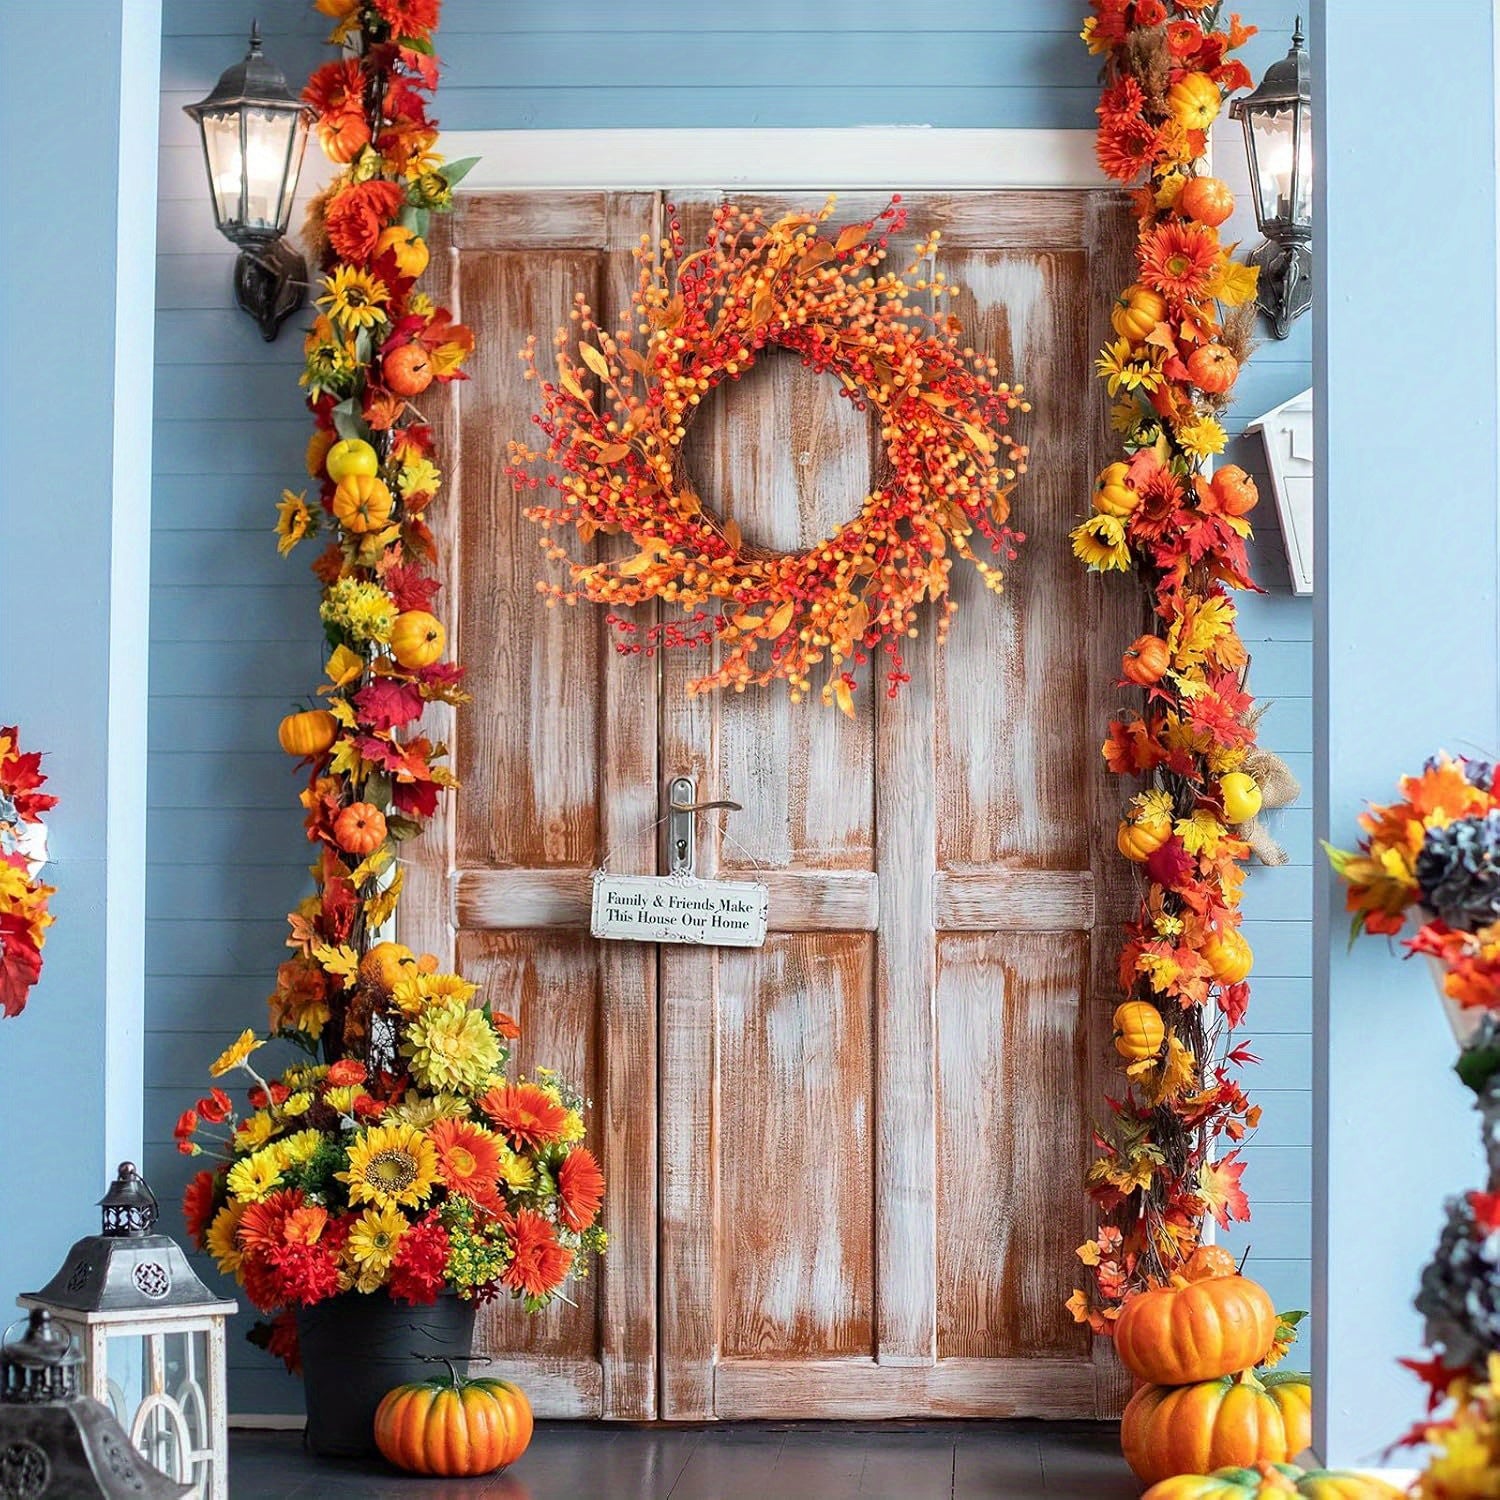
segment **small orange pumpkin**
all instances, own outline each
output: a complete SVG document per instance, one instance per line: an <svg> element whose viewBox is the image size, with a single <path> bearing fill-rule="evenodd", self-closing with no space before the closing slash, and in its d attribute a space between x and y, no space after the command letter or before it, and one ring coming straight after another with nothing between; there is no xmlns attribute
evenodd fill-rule
<svg viewBox="0 0 1500 1500"><path fill-rule="evenodd" d="M281 748L288 754L303 758L317 756L331 748L338 734L338 725L332 713L326 710L315 709L286 715L281 721L278 730L278 738Z"/></svg>
<svg viewBox="0 0 1500 1500"><path fill-rule="evenodd" d="M1187 362L1189 377L1198 388L1210 394L1218 394L1228 391L1238 379L1239 365L1233 354L1221 344L1211 343L1201 346L1192 353Z"/></svg>
<svg viewBox="0 0 1500 1500"><path fill-rule="evenodd" d="M1184 183L1176 203L1177 209L1191 219L1211 227L1219 227L1233 215L1235 204L1234 194L1222 180L1211 176L1192 176Z"/></svg>
<svg viewBox="0 0 1500 1500"><path fill-rule="evenodd" d="M1270 1296L1259 1284L1239 1274L1209 1276L1192 1282L1179 1275L1165 1286L1139 1292L1126 1300L1116 1324L1116 1351L1123 1364L1140 1379L1153 1384L1175 1386L1215 1380L1253 1367L1265 1357L1275 1338L1277 1318Z"/></svg>
<svg viewBox="0 0 1500 1500"><path fill-rule="evenodd" d="M1221 1245L1201 1244L1196 1247L1183 1266L1180 1274L1189 1282L1238 1275L1239 1266L1233 1255Z"/></svg>
<svg viewBox="0 0 1500 1500"><path fill-rule="evenodd" d="M1218 84L1206 73L1194 72L1186 75L1168 89L1167 106L1174 120L1186 130L1206 130L1218 115L1222 105L1222 95Z"/></svg>
<svg viewBox="0 0 1500 1500"><path fill-rule="evenodd" d="M383 1398L374 1417L374 1440L388 1462L408 1472L449 1477L471 1477L496 1472L518 1459L530 1443L534 1423L529 1402L519 1387L497 1379L459 1377L451 1368L448 1376L396 1387Z"/></svg>
<svg viewBox="0 0 1500 1500"><path fill-rule="evenodd" d="M1157 1055L1165 1038L1165 1025L1159 1010L1147 1001L1130 1001L1119 1006L1113 1014L1114 1048L1119 1055L1131 1061L1140 1061Z"/></svg>
<svg viewBox="0 0 1500 1500"><path fill-rule="evenodd" d="M381 365L385 386L399 397L410 398L422 394L434 380L434 373L430 354L420 343L412 342L399 346L385 355Z"/></svg>
<svg viewBox="0 0 1500 1500"><path fill-rule="evenodd" d="M1134 343L1142 342L1166 317L1166 303L1158 293L1140 284L1132 284L1119 295L1111 315L1112 326L1118 335Z"/></svg>
<svg viewBox="0 0 1500 1500"><path fill-rule="evenodd" d="M1243 516L1257 505L1259 498L1257 486L1243 468L1237 465L1229 464L1216 469L1212 477L1211 488L1224 512L1232 516Z"/></svg>
<svg viewBox="0 0 1500 1500"><path fill-rule="evenodd" d="M340 848L361 858L371 853L385 841L387 834L386 820L382 812L371 803L357 802L342 809L334 820L333 829L334 837Z"/></svg>
<svg viewBox="0 0 1500 1500"><path fill-rule="evenodd" d="M339 165L348 165L370 140L371 132L363 111L357 108L323 116L317 123L317 135L325 153L331 161Z"/></svg>
<svg viewBox="0 0 1500 1500"><path fill-rule="evenodd" d="M1261 1465L1253 1467L1226 1467L1205 1475L1180 1475L1161 1482L1149 1489L1141 1500L1291 1500L1297 1496L1304 1500L1405 1500L1406 1492L1376 1478L1348 1471L1302 1470L1290 1465Z"/></svg>
<svg viewBox="0 0 1500 1500"><path fill-rule="evenodd" d="M1253 967L1253 949L1238 929L1226 928L1214 932L1203 945L1201 953L1213 973L1216 980L1222 984L1237 984L1247 977Z"/></svg>
<svg viewBox="0 0 1500 1500"><path fill-rule="evenodd" d="M1170 664L1170 653L1166 641L1154 635L1147 634L1137 638L1125 652L1122 661L1122 673L1128 680L1139 685L1148 686L1162 679Z"/></svg>
<svg viewBox="0 0 1500 1500"><path fill-rule="evenodd" d="M417 670L431 665L441 657L446 643L445 631L441 622L429 612L421 610L409 610L398 614L393 626L390 639L391 650L398 663L409 670Z"/></svg>
<svg viewBox="0 0 1500 1500"><path fill-rule="evenodd" d="M1166 817L1138 820L1126 820L1121 822L1117 831L1117 848L1124 857L1136 863L1144 862L1149 856L1166 843L1172 832L1172 821Z"/></svg>
<svg viewBox="0 0 1500 1500"><path fill-rule="evenodd" d="M1109 465L1099 474L1093 498L1095 510L1119 519L1129 516L1139 503L1139 494L1128 479L1129 469L1125 463L1117 462Z"/></svg>
<svg viewBox="0 0 1500 1500"><path fill-rule="evenodd" d="M391 992L400 980L418 972L416 958L412 950L404 944L384 940L374 945L364 956L359 965L360 978L385 993Z"/></svg>
<svg viewBox="0 0 1500 1500"><path fill-rule="evenodd" d="M363 534L380 530L390 521L394 508L394 499L388 486L378 477L356 473L347 475L337 484L332 501L332 512L343 528L354 534Z"/></svg>
<svg viewBox="0 0 1500 1500"><path fill-rule="evenodd" d="M420 277L428 267L430 255L426 242L411 229L403 225L393 224L382 231L376 243L375 257L391 253L401 275L413 279Z"/></svg>
<svg viewBox="0 0 1500 1500"><path fill-rule="evenodd" d="M1143 1483L1154 1484L1183 1474L1201 1474L1217 1468L1285 1463L1307 1446L1304 1435L1311 1435L1301 1392L1307 1392L1305 1380L1295 1396L1288 1381L1269 1387L1248 1372L1181 1386L1143 1385L1130 1400L1122 1417L1121 1442L1126 1462Z"/></svg>

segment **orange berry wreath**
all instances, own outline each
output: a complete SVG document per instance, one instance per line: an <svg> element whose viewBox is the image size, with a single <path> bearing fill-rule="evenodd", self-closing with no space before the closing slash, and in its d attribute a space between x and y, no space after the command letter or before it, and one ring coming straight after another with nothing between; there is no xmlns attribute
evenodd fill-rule
<svg viewBox="0 0 1500 1500"><path fill-rule="evenodd" d="M1029 411L1021 386L1000 382L995 361L961 345L958 319L939 310L951 288L941 275L910 281L937 244L936 231L917 247L912 265L899 275L883 269L891 236L906 226L898 197L875 219L825 234L834 199L817 214L792 213L769 225L760 212L720 206L705 245L689 255L674 211L660 245L642 237L637 295L614 334L598 326L582 293L575 296L572 324L555 335L557 379L541 383L544 452L512 441L510 471L517 484L554 491L549 503L528 508L549 558L570 564L568 584L538 583L550 602L592 601L610 606L620 651L653 655L658 648L719 645L718 665L688 685L691 692L785 680L795 702L810 693L813 671L827 663L821 698L852 716L855 668L883 649L891 697L907 679L899 642L916 633L919 605L941 602L940 643L956 606L948 593L953 555L968 559L998 592L1002 573L975 552L975 533L1009 559L1023 536L1008 527L1010 482L1025 471L1027 450L1005 431L1012 410ZM806 551L772 551L745 544L734 521L716 516L696 494L682 463L682 445L696 409L723 380L744 374L768 345L790 350L816 371L834 375L857 408L878 413L886 469L853 518ZM573 562L553 532L569 526L586 545L599 533L628 536L636 552L591 563ZM688 619L642 627L617 612L657 600L680 607ZM537 378L535 337L523 352L528 378ZM911 305L913 292L932 295L933 313Z"/></svg>

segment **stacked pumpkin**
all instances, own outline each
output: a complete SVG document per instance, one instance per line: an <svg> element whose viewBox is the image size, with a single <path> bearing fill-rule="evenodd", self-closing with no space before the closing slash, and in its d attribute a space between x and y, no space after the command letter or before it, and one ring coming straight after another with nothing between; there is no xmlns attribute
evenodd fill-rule
<svg viewBox="0 0 1500 1500"><path fill-rule="evenodd" d="M1279 1320L1267 1291L1240 1273L1232 1256L1220 1246L1200 1246L1167 1285L1136 1294L1126 1301L1116 1325L1116 1348L1122 1362L1140 1383L1121 1421L1123 1454L1138 1478L1147 1484L1224 1468L1285 1464L1311 1442L1311 1388L1304 1374L1256 1374L1274 1344Z"/></svg>
<svg viewBox="0 0 1500 1500"><path fill-rule="evenodd" d="M1261 1465L1254 1469L1226 1468L1211 1475L1189 1476L1168 1480L1152 1487L1142 1500L1272 1500L1303 1496L1303 1500L1401 1500L1403 1492L1380 1480L1353 1473L1336 1471L1303 1471L1288 1465Z"/></svg>

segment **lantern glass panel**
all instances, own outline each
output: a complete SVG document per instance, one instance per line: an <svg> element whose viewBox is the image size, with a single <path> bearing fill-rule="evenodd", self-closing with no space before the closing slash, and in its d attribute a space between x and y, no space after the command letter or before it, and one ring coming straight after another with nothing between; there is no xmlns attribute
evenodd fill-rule
<svg viewBox="0 0 1500 1500"><path fill-rule="evenodd" d="M107 1403L139 1452L158 1469L184 1483L205 1481L211 1469L213 1437L207 1411L209 1342L206 1329L146 1333L132 1332L108 1337L104 1350L107 1369Z"/></svg>
<svg viewBox="0 0 1500 1500"><path fill-rule="evenodd" d="M1247 111L1245 125L1254 166L1258 224L1264 233L1272 225L1310 224L1311 218L1311 134L1308 109L1290 105L1280 109Z"/></svg>
<svg viewBox="0 0 1500 1500"><path fill-rule="evenodd" d="M221 230L240 221L241 178L240 124L238 110L225 113L204 113L201 122L207 167L218 226Z"/></svg>

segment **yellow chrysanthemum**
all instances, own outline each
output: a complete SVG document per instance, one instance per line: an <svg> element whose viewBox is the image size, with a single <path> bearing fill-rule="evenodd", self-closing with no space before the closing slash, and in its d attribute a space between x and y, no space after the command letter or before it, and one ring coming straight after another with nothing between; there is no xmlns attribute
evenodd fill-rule
<svg viewBox="0 0 1500 1500"><path fill-rule="evenodd" d="M569 1110L560 1136L562 1142L571 1144L583 1139L586 1133L585 1127L581 1114L575 1110Z"/></svg>
<svg viewBox="0 0 1500 1500"><path fill-rule="evenodd" d="M281 1111L284 1115L294 1117L306 1113L313 1103L313 1095L306 1090L302 1089L290 1095L281 1106Z"/></svg>
<svg viewBox="0 0 1500 1500"><path fill-rule="evenodd" d="M383 643L389 640L397 613L393 600L379 585L351 577L337 579L326 592L320 606L320 615L325 623L333 625L355 640Z"/></svg>
<svg viewBox="0 0 1500 1500"><path fill-rule="evenodd" d="M419 1130L408 1124L398 1123L391 1125L374 1125L360 1134L349 1148L349 1170L336 1176L348 1185L350 1204L372 1202L381 1207L417 1206L430 1195L438 1172L434 1147Z"/></svg>
<svg viewBox="0 0 1500 1500"><path fill-rule="evenodd" d="M531 1160L513 1151L502 1143L500 1150L500 1162L499 1179L514 1191L522 1191L530 1187L535 1179L535 1167Z"/></svg>
<svg viewBox="0 0 1500 1500"><path fill-rule="evenodd" d="M389 1122L402 1122L424 1129L442 1119L467 1117L470 1112L469 1102L460 1095L443 1092L424 1096L412 1091L401 1103L390 1108L384 1118Z"/></svg>
<svg viewBox="0 0 1500 1500"><path fill-rule="evenodd" d="M332 317L348 330L372 327L387 320L384 305L389 300L389 291L383 282L369 273L347 264L341 264L323 282L328 291L318 299L318 305L327 307Z"/></svg>
<svg viewBox="0 0 1500 1500"><path fill-rule="evenodd" d="M305 1089L320 1081L329 1071L327 1064L295 1064L286 1068L282 1076L285 1083L290 1087L296 1089Z"/></svg>
<svg viewBox="0 0 1500 1500"><path fill-rule="evenodd" d="M394 1205L364 1210L350 1229L346 1244L346 1252L359 1269L359 1289L368 1291L379 1285L390 1265L398 1245L408 1226L408 1220Z"/></svg>
<svg viewBox="0 0 1500 1500"><path fill-rule="evenodd" d="M286 1169L303 1165L317 1152L324 1139L323 1133L314 1129L305 1129L288 1136L276 1143L273 1149Z"/></svg>
<svg viewBox="0 0 1500 1500"><path fill-rule="evenodd" d="M313 515L305 500L305 494L284 489L277 506L278 514L274 530L278 538L277 549L279 555L285 556L302 540L309 534L313 524Z"/></svg>
<svg viewBox="0 0 1500 1500"><path fill-rule="evenodd" d="M221 1208L210 1224L206 1234L206 1246L222 1273L227 1275L236 1273L242 1261L242 1253L237 1240L237 1230L249 1204L232 1201Z"/></svg>
<svg viewBox="0 0 1500 1500"><path fill-rule="evenodd" d="M1201 416L1191 422L1180 424L1174 428L1174 434L1179 445L1190 455L1199 460L1224 452L1227 442L1227 435L1222 425L1212 416Z"/></svg>
<svg viewBox="0 0 1500 1500"><path fill-rule="evenodd" d="M423 1089L480 1092L502 1063L498 1039L484 1014L456 1000L447 1000L433 1005L409 1025L402 1053L408 1059L413 1078Z"/></svg>
<svg viewBox="0 0 1500 1500"><path fill-rule="evenodd" d="M217 1078L243 1065L252 1054L265 1043L256 1039L253 1029L246 1029L235 1042L225 1049L209 1067L210 1076Z"/></svg>
<svg viewBox="0 0 1500 1500"><path fill-rule="evenodd" d="M245 1203L257 1202L269 1195L280 1183L282 1169L275 1147L269 1147L246 1157L230 1168L227 1178L227 1184L230 1194Z"/></svg>
<svg viewBox="0 0 1500 1500"><path fill-rule="evenodd" d="M329 1106L342 1114L352 1113L356 1100L367 1091L357 1084L331 1087L325 1092L324 1099Z"/></svg>
<svg viewBox="0 0 1500 1500"><path fill-rule="evenodd" d="M1102 513L1091 516L1069 534L1075 556L1096 571L1105 572L1113 570L1128 571L1131 566L1131 556L1120 520Z"/></svg>
<svg viewBox="0 0 1500 1500"><path fill-rule="evenodd" d="M268 1143L276 1130L276 1124L267 1111L257 1111L240 1123L233 1134L233 1145L237 1151L245 1153L257 1151Z"/></svg>
<svg viewBox="0 0 1500 1500"><path fill-rule="evenodd" d="M1164 994L1181 975L1181 967L1170 956L1152 953L1143 953L1136 959L1136 967L1139 972L1147 976L1155 993Z"/></svg>

